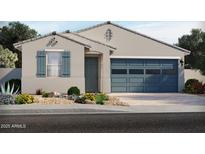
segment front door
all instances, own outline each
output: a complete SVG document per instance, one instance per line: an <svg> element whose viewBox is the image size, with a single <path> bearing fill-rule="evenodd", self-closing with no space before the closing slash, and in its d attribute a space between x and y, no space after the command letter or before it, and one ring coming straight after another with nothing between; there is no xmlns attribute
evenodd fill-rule
<svg viewBox="0 0 205 154"><path fill-rule="evenodd" d="M88 92L98 92L98 58L96 57L86 57L85 60L85 91Z"/></svg>

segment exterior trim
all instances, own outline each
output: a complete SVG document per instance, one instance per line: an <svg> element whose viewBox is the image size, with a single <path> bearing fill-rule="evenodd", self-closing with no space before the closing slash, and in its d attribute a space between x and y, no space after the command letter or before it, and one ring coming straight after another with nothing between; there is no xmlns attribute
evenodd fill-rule
<svg viewBox="0 0 205 154"><path fill-rule="evenodd" d="M182 59L179 57L167 57L153 56L110 56L111 59Z"/></svg>
<svg viewBox="0 0 205 154"><path fill-rule="evenodd" d="M23 44L37 40L50 36L53 36L51 35L55 36L56 35L63 38L71 41L79 44L84 46L88 48L91 48L91 46L87 44L85 44L70 38L60 34L54 33L56 34L52 33L51 33L38 37L26 40L16 43L13 44L15 48L17 48Z"/></svg>
<svg viewBox="0 0 205 154"><path fill-rule="evenodd" d="M105 44L101 42L88 38L84 36L80 35L77 33L70 33L72 34L82 38L86 39L95 43L97 43L105 46L116 50L118 48L108 45L109 44Z"/></svg>
<svg viewBox="0 0 205 154"><path fill-rule="evenodd" d="M109 24L117 27L130 32L141 36L146 38L157 42L173 48L179 50L188 54L192 53L191 52L191 51L184 49L174 45L172 45L163 41L156 39L146 35L140 33L130 29L124 27L110 22L109 20L108 22L106 22L90 27L76 31L76 33L78 33L86 31L99 27L101 27L101 26Z"/></svg>

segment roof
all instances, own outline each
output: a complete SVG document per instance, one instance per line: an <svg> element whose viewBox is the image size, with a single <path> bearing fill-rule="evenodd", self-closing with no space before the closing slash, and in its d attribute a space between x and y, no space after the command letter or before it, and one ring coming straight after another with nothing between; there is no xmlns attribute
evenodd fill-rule
<svg viewBox="0 0 205 154"><path fill-rule="evenodd" d="M79 35L81 34L73 33L59 33L53 32L42 36L40 36L33 38L29 39L16 43L14 43L14 47L16 47L16 48L22 45L22 44L26 43L40 39L50 36L54 35L55 37L55 35L63 38L74 42L84 46L88 48L91 48L91 44L90 46L89 43L90 41L95 43L100 44L104 46L108 47L112 49L116 49L116 48L107 44L102 43L98 41L93 40L86 37Z"/></svg>
<svg viewBox="0 0 205 154"><path fill-rule="evenodd" d="M71 39L77 40L84 43L89 44L91 42L95 43L108 47L112 49L116 49L117 48L112 46L98 41L88 38L77 33L73 33L69 32L70 33L64 33L61 35L68 37L73 38Z"/></svg>
<svg viewBox="0 0 205 154"><path fill-rule="evenodd" d="M115 24L109 21L108 21L100 24L99 24L86 28L76 31L76 33L78 33L86 31L99 27L106 25L110 25L109 24L122 29L130 32L141 36L146 38L157 42L173 48L181 51L186 53L190 53L192 52L183 48L177 47L179 46L172 45L163 41L159 40L143 34L130 29L124 27L117 24Z"/></svg>
<svg viewBox="0 0 205 154"><path fill-rule="evenodd" d="M55 33L57 32L53 32L42 36L40 36L33 38L18 42L13 44L15 48L16 47L17 49L17 47L22 45L22 44L30 42L44 38L49 36L53 36L51 35L55 36L55 35L71 41L77 43L86 47L91 48L91 46L89 45L78 41L70 38L61 34Z"/></svg>

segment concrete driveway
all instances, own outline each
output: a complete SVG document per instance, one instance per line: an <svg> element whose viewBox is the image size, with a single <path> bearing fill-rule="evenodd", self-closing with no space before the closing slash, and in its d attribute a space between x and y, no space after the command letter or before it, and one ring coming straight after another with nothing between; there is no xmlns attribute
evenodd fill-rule
<svg viewBox="0 0 205 154"><path fill-rule="evenodd" d="M144 106L148 105L149 106L156 106L161 105L159 106L170 105L180 105L201 106L205 106L205 97L203 96L199 96L187 94L177 93L112 93L111 96L116 96L122 101L127 103L131 106L135 106L137 105Z"/></svg>

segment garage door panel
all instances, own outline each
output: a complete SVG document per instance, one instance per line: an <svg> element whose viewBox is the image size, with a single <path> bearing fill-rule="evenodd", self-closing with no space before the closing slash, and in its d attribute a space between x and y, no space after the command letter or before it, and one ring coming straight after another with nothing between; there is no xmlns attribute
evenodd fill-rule
<svg viewBox="0 0 205 154"><path fill-rule="evenodd" d="M159 92L160 90L159 86L155 86L147 85L149 86L145 86L145 92Z"/></svg>
<svg viewBox="0 0 205 154"><path fill-rule="evenodd" d="M114 87L113 85L112 90L114 92L127 92L127 91L126 87Z"/></svg>
<svg viewBox="0 0 205 154"><path fill-rule="evenodd" d="M160 82L160 78L161 80L160 76L146 76L145 79L145 83L155 83L155 84Z"/></svg>
<svg viewBox="0 0 205 154"><path fill-rule="evenodd" d="M137 82L138 83L144 83L144 77L137 77L133 78L134 77L130 78L129 77L129 82L133 83Z"/></svg>
<svg viewBox="0 0 205 154"><path fill-rule="evenodd" d="M129 88L129 92L144 92L144 87L142 86L130 86Z"/></svg>
<svg viewBox="0 0 205 154"><path fill-rule="evenodd" d="M167 86L162 86L160 90L162 91L160 92L176 92L177 90L176 86L169 86L165 85Z"/></svg>
<svg viewBox="0 0 205 154"><path fill-rule="evenodd" d="M127 84L126 82L112 82L112 86L115 86L113 87L118 86L125 86L126 88Z"/></svg>
<svg viewBox="0 0 205 154"><path fill-rule="evenodd" d="M163 85L164 84L169 83L175 84L177 79L174 75L173 77L171 76L163 76L161 81Z"/></svg>
<svg viewBox="0 0 205 154"><path fill-rule="evenodd" d="M144 83L142 82L140 83L127 83L127 85L128 87L133 86L144 86Z"/></svg>
<svg viewBox="0 0 205 154"><path fill-rule="evenodd" d="M125 78L112 78L112 80L110 80L114 83L115 82L125 82L123 83L128 82L126 80L128 79Z"/></svg>

